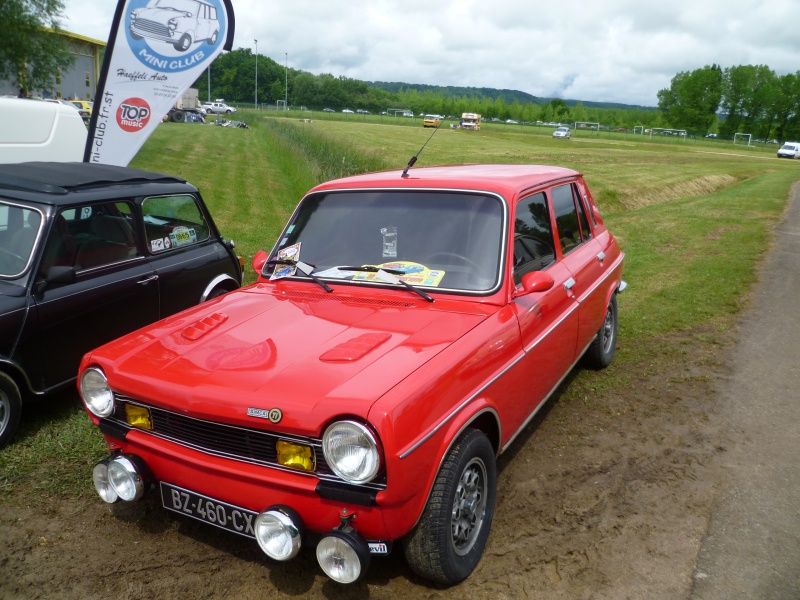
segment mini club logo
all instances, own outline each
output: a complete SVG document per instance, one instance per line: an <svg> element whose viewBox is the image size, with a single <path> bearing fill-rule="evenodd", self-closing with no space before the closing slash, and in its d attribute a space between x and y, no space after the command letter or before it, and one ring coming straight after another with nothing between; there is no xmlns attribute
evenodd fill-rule
<svg viewBox="0 0 800 600"><path fill-rule="evenodd" d="M119 127L125 131L130 132L138 132L145 128L150 119L151 111L149 104L143 98L128 98L120 104L116 117Z"/></svg>

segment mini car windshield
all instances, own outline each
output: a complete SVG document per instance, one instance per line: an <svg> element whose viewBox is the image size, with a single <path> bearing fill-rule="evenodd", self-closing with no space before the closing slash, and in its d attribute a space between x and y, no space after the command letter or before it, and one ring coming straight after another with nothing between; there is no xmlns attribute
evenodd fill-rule
<svg viewBox="0 0 800 600"><path fill-rule="evenodd" d="M0 276L7 277L19 276L24 272L31 259L33 248L42 223L42 216L38 211L24 207L0 202Z"/></svg>
<svg viewBox="0 0 800 600"><path fill-rule="evenodd" d="M418 190L349 191L320 193L308 197L301 203L272 256L273 260L298 260L313 266L315 277L346 282L386 283L386 279L374 270L339 269L343 266L375 266L400 277L402 281L416 287L447 291L480 293L493 291L499 283L501 255L505 216L504 205L496 196L476 193ZM303 277L303 273L290 267L270 265L264 273L274 279L287 276Z"/></svg>

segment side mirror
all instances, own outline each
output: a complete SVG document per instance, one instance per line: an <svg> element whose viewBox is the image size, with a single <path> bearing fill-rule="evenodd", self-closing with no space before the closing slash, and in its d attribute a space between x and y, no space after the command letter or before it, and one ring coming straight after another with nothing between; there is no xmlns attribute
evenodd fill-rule
<svg viewBox="0 0 800 600"><path fill-rule="evenodd" d="M515 295L517 297L527 295L531 293L547 291L553 287L555 282L552 276L548 273L544 271L535 271L524 274L521 280L522 291L518 291Z"/></svg>
<svg viewBox="0 0 800 600"><path fill-rule="evenodd" d="M70 266L52 266L47 271L43 280L39 281L35 290L40 294L52 284L56 284L60 285L73 283L77 280L75 268Z"/></svg>
<svg viewBox="0 0 800 600"><path fill-rule="evenodd" d="M258 276L261 277L262 271L266 262L268 258L268 254L263 250L259 250L254 256L252 262L252 266Z"/></svg>

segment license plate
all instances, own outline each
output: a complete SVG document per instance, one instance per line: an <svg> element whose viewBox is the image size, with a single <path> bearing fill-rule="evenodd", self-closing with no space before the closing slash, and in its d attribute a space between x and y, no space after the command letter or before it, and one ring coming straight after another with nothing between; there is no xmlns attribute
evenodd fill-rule
<svg viewBox="0 0 800 600"><path fill-rule="evenodd" d="M196 493L164 482L160 482L161 497L163 507L171 511L184 515L249 538L255 538L254 527L258 513L205 496Z"/></svg>

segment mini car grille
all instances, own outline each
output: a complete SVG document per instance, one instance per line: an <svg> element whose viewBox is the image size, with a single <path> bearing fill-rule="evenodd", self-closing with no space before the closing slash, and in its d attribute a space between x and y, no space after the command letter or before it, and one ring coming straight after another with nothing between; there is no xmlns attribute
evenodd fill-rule
<svg viewBox="0 0 800 600"><path fill-rule="evenodd" d="M255 463L299 474L315 476L323 480L341 483L346 483L333 473L325 459L320 439L289 435L281 435L265 431L223 424L189 417L141 403L123 395L115 394L115 411L110 419L126 427L125 403L146 406L150 412L153 429L146 432L160 438L203 452L213 455L249 463ZM280 440L295 442L312 447L315 457L315 471L310 473L284 467L277 462L276 444ZM383 490L386 486L384 482L379 481L357 487Z"/></svg>
<svg viewBox="0 0 800 600"><path fill-rule="evenodd" d="M139 18L135 20L134 27L138 30L160 36L169 37L170 33L168 28L166 25L156 22Z"/></svg>

